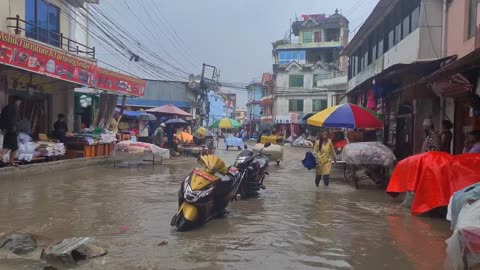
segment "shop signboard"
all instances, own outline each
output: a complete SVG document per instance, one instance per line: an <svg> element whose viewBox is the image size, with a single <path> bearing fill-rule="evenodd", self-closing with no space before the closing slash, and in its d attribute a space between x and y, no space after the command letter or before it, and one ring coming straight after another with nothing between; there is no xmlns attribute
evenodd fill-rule
<svg viewBox="0 0 480 270"><path fill-rule="evenodd" d="M145 81L138 78L117 72L106 69L101 67L97 67L95 79L92 87L102 90L111 91L119 94L123 94L135 96L144 96L144 94L146 83Z"/></svg>
<svg viewBox="0 0 480 270"><path fill-rule="evenodd" d="M36 43L19 37L2 32L0 32L0 63L25 70L54 78L86 86L90 84L94 76L96 66L94 62L88 61L71 55L65 52L45 46Z"/></svg>
<svg viewBox="0 0 480 270"><path fill-rule="evenodd" d="M138 78L109 70L104 68L98 67L96 63L70 54L67 52L36 43L26 39L0 31L0 64L6 65L54 78L98 89L117 93L135 96L143 96L145 88L146 82Z"/></svg>

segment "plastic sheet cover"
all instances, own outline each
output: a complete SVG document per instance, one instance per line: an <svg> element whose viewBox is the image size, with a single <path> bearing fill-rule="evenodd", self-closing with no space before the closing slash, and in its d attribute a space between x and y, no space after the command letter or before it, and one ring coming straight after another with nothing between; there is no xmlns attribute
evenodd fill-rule
<svg viewBox="0 0 480 270"><path fill-rule="evenodd" d="M446 241L447 245L445 267L445 269L468 269L466 267L471 267L480 264L480 200L472 201L466 202L459 214L457 224L451 237Z"/></svg>
<svg viewBox="0 0 480 270"><path fill-rule="evenodd" d="M438 152L429 152L412 156L399 162L394 170L386 191L392 196L409 191L415 193L411 209L411 213L415 215L424 213L441 206L447 206L453 193L475 183L480 182L480 154L465 154L454 156L446 153Z"/></svg>
<svg viewBox="0 0 480 270"><path fill-rule="evenodd" d="M114 155L118 155L120 153L138 154L151 153L159 157L166 159L170 158L170 153L168 149L161 148L153 144L137 142L129 141L124 141L117 143L117 144L115 148Z"/></svg>
<svg viewBox="0 0 480 270"><path fill-rule="evenodd" d="M369 165L392 166L396 162L396 158L392 150L380 142L360 142L358 143L352 143L348 144L344 147L341 156L343 162L344 160L347 164L360 165Z"/></svg>

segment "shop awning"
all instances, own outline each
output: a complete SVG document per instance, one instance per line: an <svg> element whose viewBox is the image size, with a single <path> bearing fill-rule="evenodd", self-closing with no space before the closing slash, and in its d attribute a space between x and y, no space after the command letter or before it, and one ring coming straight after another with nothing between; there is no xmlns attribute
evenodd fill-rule
<svg viewBox="0 0 480 270"><path fill-rule="evenodd" d="M150 107L148 108L158 107L166 105L171 104L179 108L189 108L191 107L188 101L175 101L155 100L151 100L131 98L127 98L126 102L126 106L133 107ZM122 104L122 100L120 99L119 99L117 104L120 105Z"/></svg>
<svg viewBox="0 0 480 270"><path fill-rule="evenodd" d="M480 68L480 49L476 49L467 55L455 61L449 63L440 69L425 77L420 80L419 83L429 83L439 79L454 75L458 73L462 73L471 71L476 70ZM454 56L453 60L458 56Z"/></svg>

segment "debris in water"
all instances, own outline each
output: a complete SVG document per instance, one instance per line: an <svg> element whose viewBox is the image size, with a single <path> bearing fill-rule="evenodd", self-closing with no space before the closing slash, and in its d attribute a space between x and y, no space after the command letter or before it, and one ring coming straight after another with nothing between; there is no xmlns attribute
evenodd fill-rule
<svg viewBox="0 0 480 270"><path fill-rule="evenodd" d="M0 249L5 249L10 251L17 255L26 254L32 252L37 248L37 244L34 238L30 234L18 233L9 233L0 238Z"/></svg>
<svg viewBox="0 0 480 270"><path fill-rule="evenodd" d="M57 264L66 265L75 265L80 263L88 259L98 257L107 254L107 251L103 248L88 244L94 240L90 237L82 237L80 238L72 238L63 240L42 250L41 258L45 260L48 264L59 265Z"/></svg>

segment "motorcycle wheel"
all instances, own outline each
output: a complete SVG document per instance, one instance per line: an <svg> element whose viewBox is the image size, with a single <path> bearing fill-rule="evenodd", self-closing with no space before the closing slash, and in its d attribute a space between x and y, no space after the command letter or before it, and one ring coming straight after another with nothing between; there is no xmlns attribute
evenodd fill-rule
<svg viewBox="0 0 480 270"><path fill-rule="evenodd" d="M248 184L246 183L242 183L242 184L239 189L239 190L238 194L239 193L242 200L247 199L249 197Z"/></svg>
<svg viewBox="0 0 480 270"><path fill-rule="evenodd" d="M194 227L194 223L189 221L184 217L183 213L179 213L177 216L176 214L172 220L171 225L176 227L179 232L184 232L189 230L193 228Z"/></svg>

